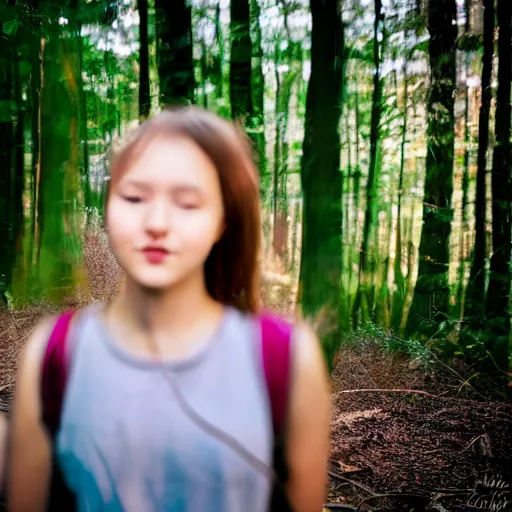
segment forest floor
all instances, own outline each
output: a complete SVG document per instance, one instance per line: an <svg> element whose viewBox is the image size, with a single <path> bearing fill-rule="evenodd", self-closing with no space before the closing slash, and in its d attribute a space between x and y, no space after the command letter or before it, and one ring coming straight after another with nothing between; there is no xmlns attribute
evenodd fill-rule
<svg viewBox="0 0 512 512"><path fill-rule="evenodd" d="M328 502L353 506L345 508L328 506L331 510L450 511L512 511L512 404L485 399L468 385L465 369L445 366L440 362L427 369L409 357L395 353L386 353L377 340L360 340L358 346L342 350L333 375L333 412Z"/></svg>
<svg viewBox="0 0 512 512"><path fill-rule="evenodd" d="M381 339L362 334L341 349L332 377L332 396L333 406L329 486L326 510L377 511L512 511L512 403L486 399L469 382L470 371L462 365L449 367L436 358L427 366L405 354L387 352ZM41 315L50 312L46 307L38 306L14 312L0 312L0 411L7 411L10 406L19 352ZM112 257L105 252L104 243L94 236L85 244L85 256L91 296L88 300L108 300L116 288L119 275ZM288 316L293 306L294 289L290 278L275 268L264 273L263 293L267 307Z"/></svg>

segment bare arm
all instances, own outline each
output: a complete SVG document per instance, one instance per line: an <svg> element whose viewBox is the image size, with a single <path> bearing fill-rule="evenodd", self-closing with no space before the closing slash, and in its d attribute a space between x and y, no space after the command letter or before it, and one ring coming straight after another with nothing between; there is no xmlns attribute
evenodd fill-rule
<svg viewBox="0 0 512 512"><path fill-rule="evenodd" d="M317 512L322 510L327 481L327 468L329 452L330 414L330 394L328 376L322 350L316 336L311 328L302 322L295 330L294 363L287 444L287 456L290 472L290 479L288 483L288 492L295 512Z"/></svg>
<svg viewBox="0 0 512 512"><path fill-rule="evenodd" d="M22 352L17 377L10 429L10 440L8 486L8 509L12 512L42 512L46 509L46 505L51 471L51 442L41 422L40 388L41 364L48 337L55 320L51 318L47 318L38 325L28 341Z"/></svg>

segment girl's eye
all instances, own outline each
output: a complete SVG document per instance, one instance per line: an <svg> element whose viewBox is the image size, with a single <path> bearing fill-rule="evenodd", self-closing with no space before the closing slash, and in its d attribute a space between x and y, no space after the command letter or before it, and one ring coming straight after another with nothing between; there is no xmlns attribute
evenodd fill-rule
<svg viewBox="0 0 512 512"><path fill-rule="evenodd" d="M186 210L194 210L198 208L198 207L197 203L192 203L182 202L180 205L180 207Z"/></svg>
<svg viewBox="0 0 512 512"><path fill-rule="evenodd" d="M137 196L124 196L124 199L129 202L132 203L140 203L142 200L143 199Z"/></svg>

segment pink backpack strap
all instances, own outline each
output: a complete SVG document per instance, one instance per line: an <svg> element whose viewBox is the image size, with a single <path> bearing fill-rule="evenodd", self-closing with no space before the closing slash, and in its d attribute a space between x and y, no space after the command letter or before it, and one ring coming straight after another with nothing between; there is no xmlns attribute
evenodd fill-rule
<svg viewBox="0 0 512 512"><path fill-rule="evenodd" d="M67 311L58 317L49 338L44 356L42 370L41 390L42 394L42 418L50 433L53 437L59 428L61 412L67 377L66 339L71 320L75 312L73 311Z"/></svg>
<svg viewBox="0 0 512 512"><path fill-rule="evenodd" d="M291 364L290 351L292 326L283 320L270 314L264 313L260 317L262 336L262 351L263 367L269 395L271 406L274 433L277 437L282 433L287 416L290 385Z"/></svg>

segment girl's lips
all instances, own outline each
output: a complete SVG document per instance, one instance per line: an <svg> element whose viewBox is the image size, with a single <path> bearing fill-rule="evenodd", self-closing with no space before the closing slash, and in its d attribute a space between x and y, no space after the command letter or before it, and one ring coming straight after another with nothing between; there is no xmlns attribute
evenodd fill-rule
<svg viewBox="0 0 512 512"><path fill-rule="evenodd" d="M169 254L168 250L157 248L148 248L143 250L145 256L149 263L154 264L158 264L162 262Z"/></svg>

